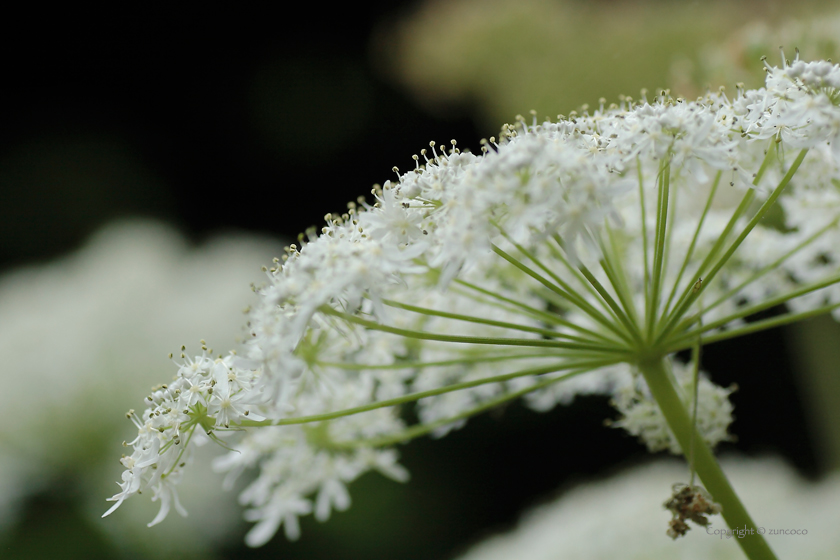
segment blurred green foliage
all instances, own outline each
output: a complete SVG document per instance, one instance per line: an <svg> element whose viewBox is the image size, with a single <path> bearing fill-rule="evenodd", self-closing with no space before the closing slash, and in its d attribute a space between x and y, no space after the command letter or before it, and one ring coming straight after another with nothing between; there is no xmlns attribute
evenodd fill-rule
<svg viewBox="0 0 840 560"><path fill-rule="evenodd" d="M699 76L704 47L720 43L745 23L759 21L773 26L794 16L803 19L835 9L829 3L807 0L797 3L741 1L682 2L657 0L584 2L569 0L429 0L411 17L379 33L379 45L392 47L377 49L385 66L424 104L437 112L468 107L486 130L495 131L502 122L511 122L515 115L533 109L540 117L566 114L582 105L596 106L601 96L614 103L621 94L638 98L641 89L671 88L688 61L692 82L716 76ZM749 71L761 76L760 54L776 56L776 44L769 53L746 53Z"/></svg>

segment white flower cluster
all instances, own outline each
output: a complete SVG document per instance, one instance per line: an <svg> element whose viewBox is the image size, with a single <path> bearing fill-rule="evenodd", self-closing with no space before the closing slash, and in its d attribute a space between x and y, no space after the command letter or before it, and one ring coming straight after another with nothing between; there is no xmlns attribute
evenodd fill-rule
<svg viewBox="0 0 840 560"><path fill-rule="evenodd" d="M284 522L287 537L294 539L299 533L297 515L312 513L311 504L299 495L318 491L314 515L320 520L327 520L332 508L343 510L349 507L349 495L344 485L373 468L398 481L408 480L407 472L397 463L395 451L365 448L335 455L331 437L348 440L392 432L401 425L389 409L378 409L375 418L348 417L329 426L322 424L316 429L299 426L261 429L250 434L239 443L237 451L217 462L220 471L232 471L228 481L230 485L245 466L251 466L268 450L282 450L262 465L262 477L247 488L241 496L242 503L255 506L247 516L261 522L249 535L248 542L255 546L266 542ZM125 468L120 492L110 499L116 502L105 515L110 514L127 498L147 487L153 490L153 500L161 500L160 511L148 526L162 522L173 505L183 516L187 513L178 500L177 486L189 458L191 438L207 436L225 448L229 432L215 433L247 420L262 421L264 417L250 412L266 400L260 393L260 372L234 367L234 354L214 359L207 354L213 350L204 346L202 355L191 358L181 355L184 362L173 382L155 387L146 400L148 406L139 416L133 409L126 414L138 428L138 437L125 445L133 446L133 453L120 459ZM365 401L370 388L358 387L354 396L347 393L332 403L333 408L342 409Z"/></svg>
<svg viewBox="0 0 840 560"><path fill-rule="evenodd" d="M173 382L155 387L146 399L148 406L139 417L132 408L126 415L138 428L138 436L126 445L134 446L133 454L122 457L121 462L127 469L122 475L121 492L110 499L117 502L105 515L110 514L126 499L144 487L153 488L153 500L161 500L160 512L148 526L152 526L165 519L172 505L183 515L187 514L179 501L175 486L186 464L188 445L197 428L204 428L208 436L215 437L212 430L214 426L226 427L250 415L250 409L239 404L254 384L256 373L235 369L232 365L232 355L214 360L206 355L206 347L205 354L187 362L179 368L178 375Z"/></svg>
<svg viewBox="0 0 840 560"><path fill-rule="evenodd" d="M666 449L675 454L680 454L682 449L663 417L662 413L641 379L636 379L635 382L616 391L612 404L622 413L623 417L609 425L625 429L631 434L638 437L647 447L649 451L654 452ZM712 448L722 441L730 441L734 438L726 431L733 420L733 407L728 398L735 388L723 388L711 382L706 376L701 374L698 378L697 395L697 429ZM690 411L694 405L688 397L695 394L693 389L694 379L692 366L674 361L672 370L677 386L683 390L683 394L689 401L684 403Z"/></svg>
<svg viewBox="0 0 840 560"><path fill-rule="evenodd" d="M821 280L828 290L805 289L798 310L840 303L840 293L832 287L840 260L838 144L840 68L833 64L797 62L768 70L767 87L728 98L722 91L690 102L663 94L545 122L504 127L501 140L490 139L479 155L434 147L414 157L416 168L374 189L374 205L361 198L342 215L327 214L325 227L276 261L250 315L242 357L198 357L183 364L175 381L151 394L148 408L136 421L139 431L115 505L148 485L163 504L157 522L176 501L173 486L186 462L187 439L198 427L234 450L217 464L234 476L247 467L259 467L260 475L242 495L250 520L259 522L247 539L252 546L266 542L283 522L289 538L298 535L297 516L314 511L321 520L350 503L344 484L373 467L399 480L407 477L388 446L427 433L440 435L496 404L524 395L540 411L584 393L613 393L634 384L635 366L653 354L660 356L745 329L743 317L785 301L772 299ZM725 438L731 410L725 391L701 382L698 427L711 442ZM654 429L627 409L622 425L654 447L674 447L662 425ZM417 400L418 424L407 427L393 406ZM783 216L765 220L766 209L782 191ZM247 431L243 440L224 432Z"/></svg>

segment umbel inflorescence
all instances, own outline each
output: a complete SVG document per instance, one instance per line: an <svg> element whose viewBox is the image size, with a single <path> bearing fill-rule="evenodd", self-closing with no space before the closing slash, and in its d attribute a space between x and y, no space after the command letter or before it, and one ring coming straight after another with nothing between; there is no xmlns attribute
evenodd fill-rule
<svg viewBox="0 0 840 560"><path fill-rule="evenodd" d="M375 189L372 206L362 197L341 216L328 214L319 236L314 231L268 269L239 354L182 356L175 379L154 389L142 413L128 413L138 429L112 511L133 494L148 489L162 502L157 524L177 502L176 482L188 473L190 443L208 436L229 451L214 465L231 481L246 468L259 468L259 475L241 494L246 518L257 523L246 539L251 546L267 542L282 524L289 539L298 537L298 516L313 513L321 521L350 505L346 484L372 468L401 482L409 477L392 446L423 434L443 435L475 414L521 396L536 410L547 410L580 394L609 393L623 416L615 423L640 437L651 450L691 451L696 470L731 526L742 519L708 447L726 438L732 410L726 390L670 356L706 344L833 310L840 305L840 227L840 68L827 62L796 61L767 69L766 88L727 96L723 91L690 101L661 94L540 123L508 125L477 154L432 146L414 158L416 168ZM744 318L785 303L789 314L748 324ZM418 424L408 425L398 406L415 402Z"/></svg>

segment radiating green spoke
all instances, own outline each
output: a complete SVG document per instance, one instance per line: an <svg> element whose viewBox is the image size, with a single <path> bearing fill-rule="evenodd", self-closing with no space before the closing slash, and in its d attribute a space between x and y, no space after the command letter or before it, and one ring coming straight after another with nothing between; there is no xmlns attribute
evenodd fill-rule
<svg viewBox="0 0 840 560"><path fill-rule="evenodd" d="M622 348L611 348L601 344L590 344L555 340L494 337L478 337L442 334L388 326L344 312L338 311L325 305L318 308L324 315L336 317L348 322L373 330L394 334L413 339L469 344L533 347L565 349L572 351L577 350L603 352L615 354L622 354L627 351Z"/></svg>
<svg viewBox="0 0 840 560"><path fill-rule="evenodd" d="M499 321L473 316L448 312L415 306L387 299L382 302L389 306L424 315L450 319L460 321L468 322L513 330L517 330L541 335L550 338L562 338L587 343L592 343L596 341L590 339L573 335L558 332L554 330L517 324L503 321Z"/></svg>
<svg viewBox="0 0 840 560"><path fill-rule="evenodd" d="M808 149L802 149L784 177L776 188L718 261L712 267L707 274L707 285L723 267L748 235L774 204L793 177L807 154ZM672 329L694 301L703 291L702 285L699 290L691 290L681 304L677 306L674 312L659 334L657 340L661 340Z"/></svg>
<svg viewBox="0 0 840 560"><path fill-rule="evenodd" d="M681 266L670 293L663 308L663 313L668 314L671 309L671 305L683 276L694 253L695 248L707 216L710 210L722 176L722 172L718 171L713 182L709 195L696 227L691 241L687 250Z"/></svg>
<svg viewBox="0 0 840 560"><path fill-rule="evenodd" d="M364 405L320 414L287 418L278 420L269 420L257 421L249 420L240 422L237 427L263 427L304 424L329 420L416 401L420 399L494 383L499 383L526 376L535 376L564 371L590 371L598 368L610 366L621 361L602 358L598 360L573 360L557 362L546 366L529 368L510 373L459 383L424 391L412 393L399 397L378 401Z"/></svg>
<svg viewBox="0 0 840 560"><path fill-rule="evenodd" d="M519 398L527 394L547 387L554 384L589 371L588 369L578 369L559 377L546 379L527 387L510 393L506 393L456 415L438 420L425 424L418 424L396 434L359 440L329 442L331 446L337 449L349 449L361 447L380 447L403 443L410 440L430 433L438 429L462 420L475 416L502 404Z"/></svg>
<svg viewBox="0 0 840 560"><path fill-rule="evenodd" d="M579 309L627 342L633 343L629 336L625 331L608 319L599 311L574 293L568 293L526 265L514 258L498 247L494 246L493 249L497 254L517 268L540 283L569 304Z"/></svg>

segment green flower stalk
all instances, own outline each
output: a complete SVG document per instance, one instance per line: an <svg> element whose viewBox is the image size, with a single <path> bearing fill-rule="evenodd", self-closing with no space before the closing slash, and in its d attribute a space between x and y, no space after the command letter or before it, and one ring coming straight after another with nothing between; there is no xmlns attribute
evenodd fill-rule
<svg viewBox="0 0 840 560"><path fill-rule="evenodd" d="M175 483L184 473L194 439L208 437L231 451L215 463L232 480L246 468L259 467L260 475L240 495L248 519L257 523L245 539L251 546L266 543L282 524L288 538L298 538L298 517L312 512L320 521L351 504L346 484L371 468L405 481L394 445L425 434L442 435L463 425L470 416L521 396L538 411L589 393L610 394L623 417L617 422L654 450L666 448L685 455L731 527L756 527L713 456L712 446L727 438L732 409L726 390L673 359L674 353L692 349L698 363L700 346L832 311L840 306L839 231L840 68L826 62L796 62L768 70L767 87L729 97L719 91L690 102L663 94L540 123L521 120L484 144L480 155L432 146L414 157L415 169L373 189L374 205L361 198L340 216L328 214L319 236L311 230L272 267L251 313L241 354L187 356L182 352L175 380L153 391L142 414L128 414L139 430L112 510L147 486L162 505L156 524L178 503ZM762 536L753 532L738 542L751 559L775 558ZM790 311L782 316L746 324L745 318L785 303ZM415 402L418 424L408 426L398 407Z"/></svg>

